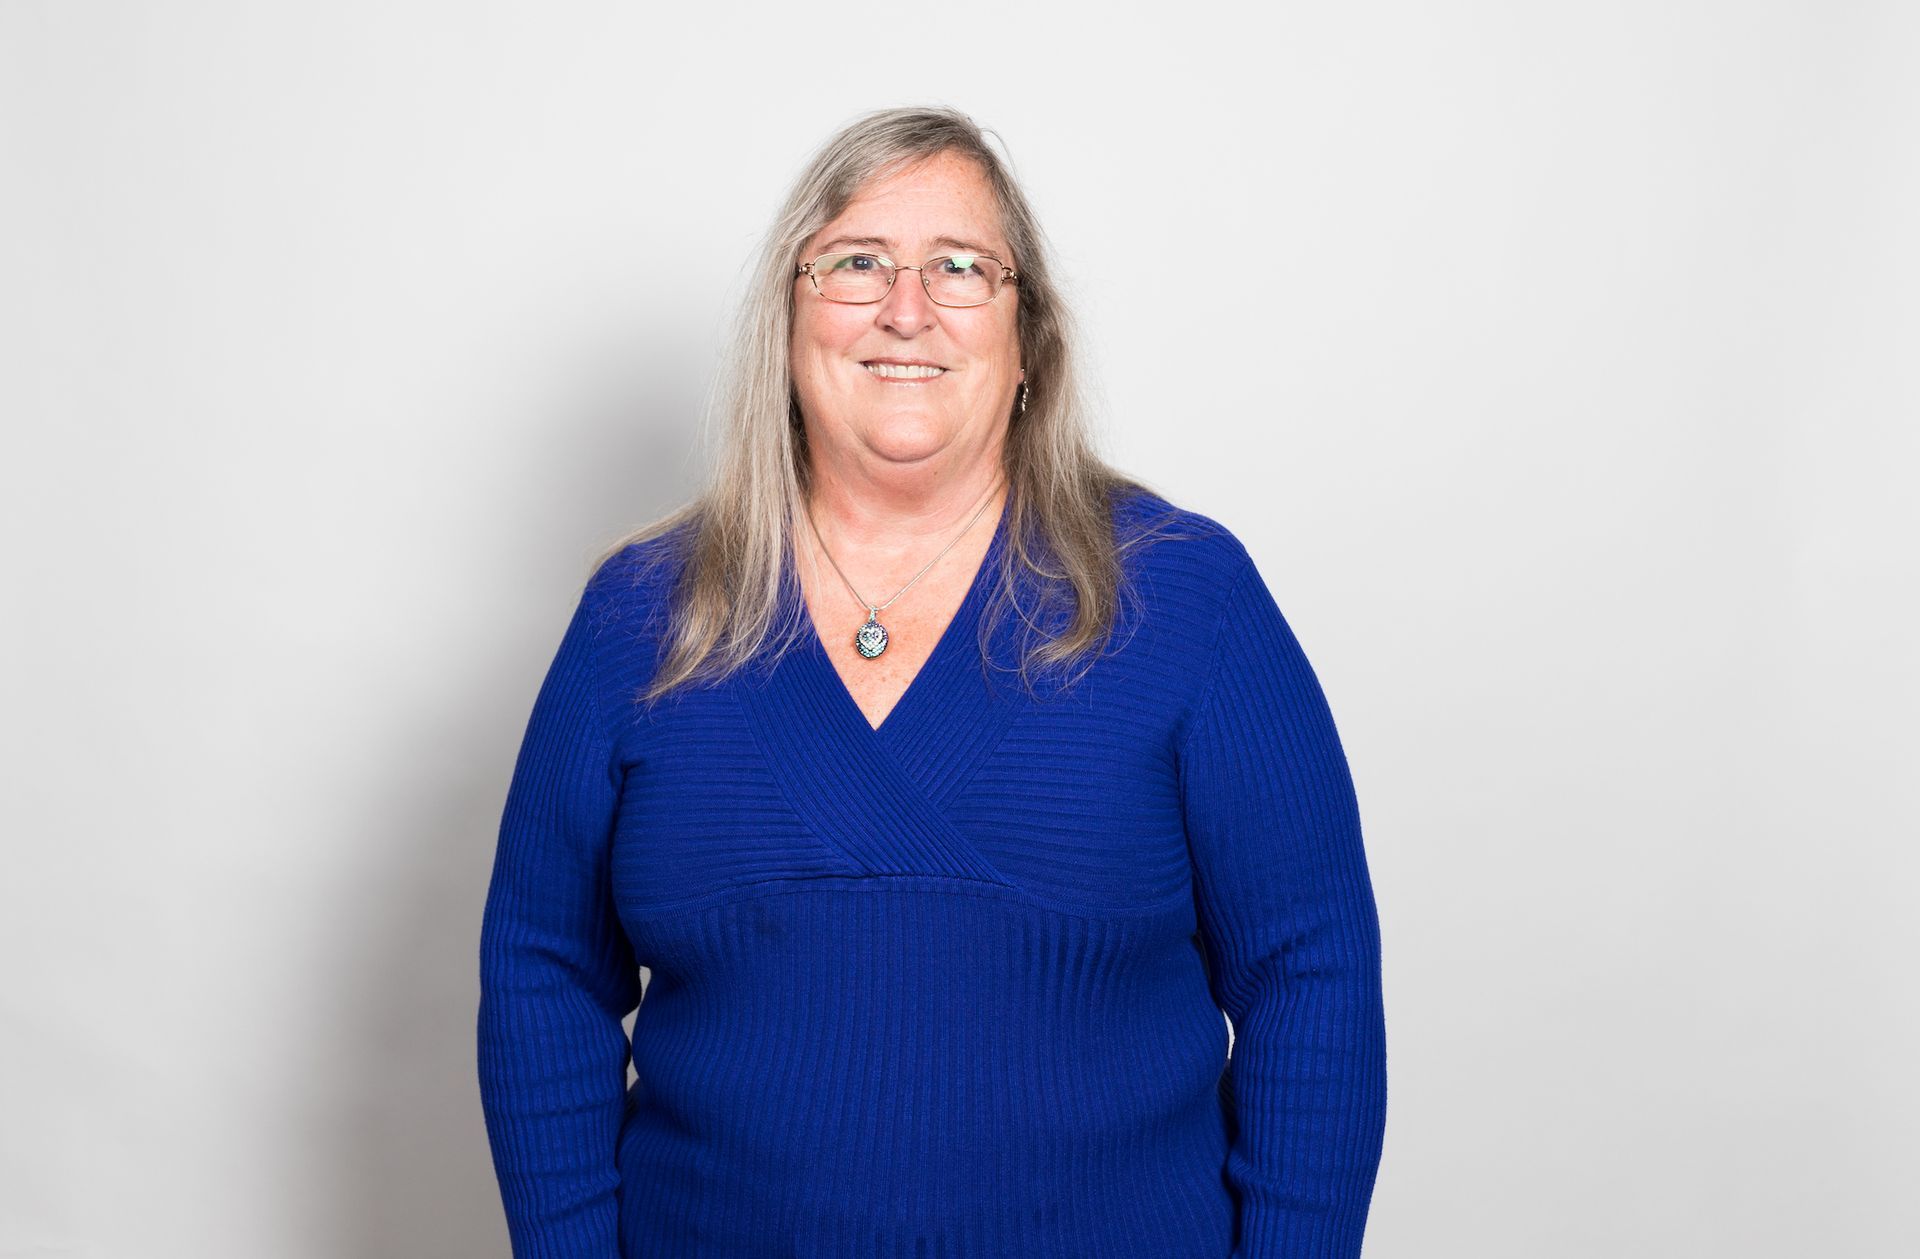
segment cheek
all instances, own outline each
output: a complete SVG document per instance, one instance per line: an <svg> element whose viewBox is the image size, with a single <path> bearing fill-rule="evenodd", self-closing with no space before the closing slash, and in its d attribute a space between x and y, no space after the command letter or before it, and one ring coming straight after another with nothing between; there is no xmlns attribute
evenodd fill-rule
<svg viewBox="0 0 1920 1259"><path fill-rule="evenodd" d="M817 381L823 376L826 360L830 352L822 340L820 329L808 323L798 323L791 341L789 359L796 377L808 382Z"/></svg>
<svg viewBox="0 0 1920 1259"><path fill-rule="evenodd" d="M830 312L810 311L796 317L791 353L796 361L807 359L825 364L845 357L860 335L859 326L851 320L834 318Z"/></svg>
<svg viewBox="0 0 1920 1259"><path fill-rule="evenodd" d="M1017 322L1011 318L994 328L994 351L999 367L1006 375L1013 376L1018 374L1021 355Z"/></svg>

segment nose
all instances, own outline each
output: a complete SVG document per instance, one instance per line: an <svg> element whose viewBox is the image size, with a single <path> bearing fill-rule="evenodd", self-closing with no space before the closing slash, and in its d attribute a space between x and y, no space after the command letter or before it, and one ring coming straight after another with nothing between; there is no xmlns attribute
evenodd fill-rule
<svg viewBox="0 0 1920 1259"><path fill-rule="evenodd" d="M901 267L896 271L895 282L887 295L879 304L877 315L881 325L903 335L912 336L924 331L934 323L936 306L927 292L920 269L916 267ZM910 278L907 271L914 272Z"/></svg>

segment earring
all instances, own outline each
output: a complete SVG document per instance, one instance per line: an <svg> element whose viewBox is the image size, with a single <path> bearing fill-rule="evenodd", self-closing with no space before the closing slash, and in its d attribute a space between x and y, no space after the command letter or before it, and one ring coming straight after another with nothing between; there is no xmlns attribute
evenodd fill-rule
<svg viewBox="0 0 1920 1259"><path fill-rule="evenodd" d="M1019 407L1019 413L1024 413L1027 407L1028 393L1028 385L1024 380L1021 385L1021 393Z"/></svg>

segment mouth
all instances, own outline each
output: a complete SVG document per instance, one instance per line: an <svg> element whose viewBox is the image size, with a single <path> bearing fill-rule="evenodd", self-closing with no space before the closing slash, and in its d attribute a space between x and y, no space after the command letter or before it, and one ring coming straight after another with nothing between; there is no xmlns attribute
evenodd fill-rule
<svg viewBox="0 0 1920 1259"><path fill-rule="evenodd" d="M916 384L938 379L946 373L946 368L926 360L885 358L864 361L862 365L871 377L890 382Z"/></svg>

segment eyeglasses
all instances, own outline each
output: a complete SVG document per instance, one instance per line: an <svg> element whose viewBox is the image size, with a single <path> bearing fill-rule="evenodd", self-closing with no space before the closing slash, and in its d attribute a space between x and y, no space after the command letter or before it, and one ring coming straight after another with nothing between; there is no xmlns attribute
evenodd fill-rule
<svg viewBox="0 0 1920 1259"><path fill-rule="evenodd" d="M982 254L958 254L929 259L919 267L902 266L881 255L866 253L833 253L799 265L795 273L808 275L817 293L832 301L853 304L877 303L889 294L899 270L917 270L930 299L941 306L962 307L982 305L994 300L1004 282L1018 282L1018 272L995 257Z"/></svg>

